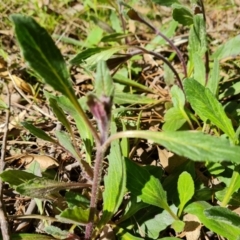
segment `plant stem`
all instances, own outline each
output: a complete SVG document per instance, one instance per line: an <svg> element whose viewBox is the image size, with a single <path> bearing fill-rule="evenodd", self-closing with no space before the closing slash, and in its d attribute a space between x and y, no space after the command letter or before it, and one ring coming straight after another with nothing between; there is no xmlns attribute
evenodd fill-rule
<svg viewBox="0 0 240 240"><path fill-rule="evenodd" d="M98 144L97 147L95 164L94 169L94 175L91 193L90 209L89 218L89 222L86 227L85 236L85 240L90 240L93 231L94 223L94 217L95 217L97 201L98 197L99 187L101 179L102 169L102 165L104 153L104 148L102 148L102 145Z"/></svg>
<svg viewBox="0 0 240 240"><path fill-rule="evenodd" d="M231 180L229 187L228 186L227 191L222 202L221 201L221 206L223 207L227 207L226 206L230 200L232 195L240 186L240 178L239 169L238 171L239 167L238 165L234 170Z"/></svg>

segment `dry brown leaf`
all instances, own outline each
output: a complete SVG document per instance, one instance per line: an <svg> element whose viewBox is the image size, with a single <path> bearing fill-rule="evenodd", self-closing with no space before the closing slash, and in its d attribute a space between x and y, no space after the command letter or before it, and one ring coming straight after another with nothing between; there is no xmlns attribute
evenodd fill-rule
<svg viewBox="0 0 240 240"><path fill-rule="evenodd" d="M40 165L41 169L44 170L58 167L59 165L55 159L49 156L45 155L29 154L30 155L22 156L20 160L20 164L24 165L25 168L28 169L30 165L33 161L37 161Z"/></svg>
<svg viewBox="0 0 240 240"><path fill-rule="evenodd" d="M12 78L13 80L17 86L19 88L23 91L32 95L33 95L32 89L30 85L22 79L14 75L12 75Z"/></svg>
<svg viewBox="0 0 240 240"><path fill-rule="evenodd" d="M186 214L184 217L185 227L183 233L182 232L181 237L185 236L187 240L198 240L200 236L201 226L201 224L198 218L194 215L190 214Z"/></svg>

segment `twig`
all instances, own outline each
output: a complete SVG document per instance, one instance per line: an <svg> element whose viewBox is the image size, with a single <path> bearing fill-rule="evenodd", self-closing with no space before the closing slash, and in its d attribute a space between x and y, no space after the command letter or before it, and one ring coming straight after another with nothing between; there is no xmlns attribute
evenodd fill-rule
<svg viewBox="0 0 240 240"><path fill-rule="evenodd" d="M10 95L8 87L6 83L1 80L0 80L5 87L6 88L7 96L7 102L8 108L6 109L6 113L5 126L3 138L2 143L1 155L0 164L0 173L2 173L4 169L5 165L5 156L7 140L8 128L10 116ZM2 239L5 240L10 240L10 234L8 220L4 205L3 200L3 182L1 178L0 179L0 222L2 235Z"/></svg>

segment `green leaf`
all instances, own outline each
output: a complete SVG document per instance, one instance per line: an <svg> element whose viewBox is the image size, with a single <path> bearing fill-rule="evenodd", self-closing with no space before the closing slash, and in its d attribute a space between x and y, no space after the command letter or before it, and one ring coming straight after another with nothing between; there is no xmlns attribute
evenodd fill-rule
<svg viewBox="0 0 240 240"><path fill-rule="evenodd" d="M58 140L61 145L62 146L72 154L72 156L78 160L81 167L83 171L87 172L89 175L90 176L92 177L93 173L92 169L89 164L82 159L80 157L76 150L72 144L70 139L68 135L66 133L59 131L55 131L55 134Z"/></svg>
<svg viewBox="0 0 240 240"><path fill-rule="evenodd" d="M84 187L89 187L89 185L88 184L76 183L69 183L59 182L45 178L39 178L35 177L35 178L21 184L16 187L16 192L17 190L20 194L34 198L45 199L56 200L56 197L57 198L61 199L61 195L58 193L60 190L73 189Z"/></svg>
<svg viewBox="0 0 240 240"><path fill-rule="evenodd" d="M22 51L23 55L25 59L33 70L37 72L44 80L44 81L50 85L56 90L67 96L74 95L74 90L73 90L68 71L64 60L59 50L56 46L54 42L45 29L40 26L33 18L25 16L18 14L11 15L11 19L14 23L16 36Z"/></svg>
<svg viewBox="0 0 240 240"><path fill-rule="evenodd" d="M174 107L167 110L167 111L164 117L164 121L165 121L162 127L163 130L166 131L175 131L179 129L186 123L186 119L184 118L181 110Z"/></svg>
<svg viewBox="0 0 240 240"><path fill-rule="evenodd" d="M138 166L137 164L130 160L126 158L127 176L127 188L130 190L133 195L139 196L142 200L143 202L162 208L169 211L169 207L167 201L166 193L162 187L162 186L159 180L151 175L147 170L142 167Z"/></svg>
<svg viewBox="0 0 240 240"><path fill-rule="evenodd" d="M35 239L42 240L52 240L54 239L50 236L43 235L39 234L29 234L23 233L19 233L17 234L11 234L11 240L31 240ZM4 239L1 236L0 235L0 240Z"/></svg>
<svg viewBox="0 0 240 240"><path fill-rule="evenodd" d="M47 141L54 143L56 143L56 141L49 136L42 130L38 128L37 128L31 124L27 122L22 122L21 124L35 136L44 140Z"/></svg>
<svg viewBox="0 0 240 240"><path fill-rule="evenodd" d="M131 234L126 230L122 228L116 227L115 226L114 231L118 237L119 239L124 240L144 240L144 238L142 238L136 237Z"/></svg>
<svg viewBox="0 0 240 240"><path fill-rule="evenodd" d="M109 97L113 97L114 87L112 79L108 68L105 61L99 61L97 65L97 69L95 82L95 86L96 96L98 97L105 96Z"/></svg>
<svg viewBox="0 0 240 240"><path fill-rule="evenodd" d="M19 170L6 170L0 174L1 179L5 182L7 182L9 183L11 187L15 187L23 183L27 182L32 179L35 179L37 176L31 173L25 171Z"/></svg>
<svg viewBox="0 0 240 240"><path fill-rule="evenodd" d="M185 212L190 213L197 216L203 225L208 228L212 231L230 240L234 240L239 239L240 233L239 223L240 221L240 217L226 208L218 207L213 207L209 204L205 202L196 202L189 205L185 208Z"/></svg>
<svg viewBox="0 0 240 240"><path fill-rule="evenodd" d="M96 26L92 29L92 30L88 32L86 42L85 40L85 45L88 47L93 45L97 45L100 41L102 37L103 33L103 31L100 27Z"/></svg>
<svg viewBox="0 0 240 240"><path fill-rule="evenodd" d="M240 93L240 82L237 82L231 85L223 92L219 95L219 99L221 99L236 95Z"/></svg>
<svg viewBox="0 0 240 240"><path fill-rule="evenodd" d="M0 109L7 109L8 107L8 106L0 97Z"/></svg>
<svg viewBox="0 0 240 240"><path fill-rule="evenodd" d="M154 91L149 88L139 83L134 80L132 80L118 73L113 76L114 83L115 82L126 85L126 86L130 86L135 87L144 91L148 92L153 93L153 92Z"/></svg>
<svg viewBox="0 0 240 240"><path fill-rule="evenodd" d="M177 130L184 125L185 122L186 124L186 121L189 121L188 116L185 111L184 104L185 106L185 97L182 90L177 86L175 84L171 89L171 93L172 97L173 107L169 109L166 113L164 117L165 122L163 126L163 130L166 131L173 131Z"/></svg>
<svg viewBox="0 0 240 240"><path fill-rule="evenodd" d="M128 219L134 215L140 210L144 208L149 207L149 205L145 203L142 202L138 197L133 195L128 202L126 208L124 209L124 213L120 220L118 221L121 222L122 222Z"/></svg>
<svg viewBox="0 0 240 240"><path fill-rule="evenodd" d="M205 74L206 70L205 72L205 67L204 62L201 56L197 53L193 55L194 72L193 77L196 80L204 86L205 84L206 79Z"/></svg>
<svg viewBox="0 0 240 240"><path fill-rule="evenodd" d="M203 57L203 56L207 50L207 42L206 38L207 34L206 33L205 22L202 15L198 14L196 15L194 15L193 20L194 24L191 26L189 34L189 42L188 46L189 56L189 70L190 72L194 69L198 68L198 65L194 65L197 64L199 62L201 57ZM198 58L194 57L197 54L199 56ZM202 63L201 64L201 68L203 68ZM203 81L202 79L201 82Z"/></svg>
<svg viewBox="0 0 240 240"><path fill-rule="evenodd" d="M185 224L183 221L177 220L173 222L171 226L176 232L182 232L184 230Z"/></svg>
<svg viewBox="0 0 240 240"><path fill-rule="evenodd" d="M73 117L76 123L76 125L82 140L83 140L84 146L86 153L86 160L90 165L91 163L92 152L93 144L93 138L91 132L81 117L76 110L74 106L70 101L69 99L68 99L64 96L58 97L51 94L45 91L44 94L47 98L55 98L58 104L62 109ZM82 108L85 109L86 109L86 103L85 105L86 99L83 97L82 97L79 102Z"/></svg>
<svg viewBox="0 0 240 240"><path fill-rule="evenodd" d="M121 153L120 145L119 144L119 140L116 140L111 143L110 155L109 153L108 159L109 165L107 174L104 178L104 183L105 189L103 193L103 214L98 225L99 229L100 228L107 224L112 217L116 212L122 202L124 195L126 187L126 171L125 162ZM114 123L112 123L111 132L115 132L117 131L116 127Z"/></svg>
<svg viewBox="0 0 240 240"><path fill-rule="evenodd" d="M69 237L70 233L67 231L61 230L60 228L53 226L46 226L44 229L44 231L48 234L53 236L57 239L67 239Z"/></svg>
<svg viewBox="0 0 240 240"><path fill-rule="evenodd" d="M188 26L193 24L193 15L190 10L186 7L180 4L175 3L172 5L173 11L172 15L174 20L185 26Z"/></svg>
<svg viewBox="0 0 240 240"><path fill-rule="evenodd" d="M141 233L141 230L147 230L147 237L151 239L157 239L161 231L166 230L167 227L171 225L175 221L171 215L165 210L159 213L156 208L152 208L152 210L148 207L147 209L143 209L143 211L138 213L139 214L133 217L138 220L138 224L141 225L137 228L140 228L139 233ZM175 213L177 212L177 208L173 205L169 208ZM139 219L139 216L143 216L141 217Z"/></svg>
<svg viewBox="0 0 240 240"><path fill-rule="evenodd" d="M84 196L79 193L74 192L70 191L68 191L67 193L66 191L65 198L69 208L73 208L74 206L78 206L84 209L89 208L90 203L89 199L88 199Z"/></svg>
<svg viewBox="0 0 240 240"><path fill-rule="evenodd" d="M178 190L180 202L179 209L179 216L180 216L182 212L184 207L189 200L193 197L194 193L194 184L193 180L191 176L188 172L184 171L179 177L178 182Z"/></svg>
<svg viewBox="0 0 240 240"><path fill-rule="evenodd" d="M79 53L70 60L69 62L74 65L75 64L80 64L84 62L84 60L85 60L93 55L97 53L101 53L100 52L108 49L110 48L105 48L105 47L103 48L97 47L95 48L88 48L85 50Z"/></svg>
<svg viewBox="0 0 240 240"><path fill-rule="evenodd" d="M199 83L193 79L186 79L183 84L184 84L184 88L186 95L187 100L189 101L192 107L202 120L205 121L208 119L225 133L229 136L230 139L234 141L235 139L235 133L232 124L230 120L227 116L222 106L218 101L211 91L207 88L206 88Z"/></svg>
<svg viewBox="0 0 240 240"><path fill-rule="evenodd" d="M220 76L220 64L218 59L217 61L216 57L214 60L213 67L211 70L209 80L207 84L207 86L216 97L217 95L219 82L221 77Z"/></svg>
<svg viewBox="0 0 240 240"><path fill-rule="evenodd" d="M144 96L137 94L126 93L124 92L115 91L114 96L114 103L122 105L123 104L153 104L157 102L157 100Z"/></svg>
<svg viewBox="0 0 240 240"><path fill-rule="evenodd" d="M88 223L89 213L89 209L83 209L80 207L75 206L75 207L64 210L61 214L57 216L57 218L64 221L68 223L79 225L86 225Z"/></svg>
<svg viewBox="0 0 240 240"><path fill-rule="evenodd" d="M177 0L153 0L153 2L155 2L157 4L164 6L168 6L168 7L175 3L179 3L179 1Z"/></svg>
<svg viewBox="0 0 240 240"><path fill-rule="evenodd" d="M212 136L198 132L184 131L170 132L172 131L166 132L140 131L127 131L120 134L119 133L119 137L138 138L142 138L153 141L165 147L169 150L181 156L183 156L195 161L207 161L211 162L226 161L231 161L236 163L240 163L240 147L232 145L227 139Z"/></svg>
<svg viewBox="0 0 240 240"><path fill-rule="evenodd" d="M236 56L240 54L240 36L238 35L233 38L232 38L225 43L220 46L219 47L212 56L212 58L220 60L224 58L229 57Z"/></svg>
<svg viewBox="0 0 240 240"><path fill-rule="evenodd" d="M68 131L70 134L72 131L72 130L69 122L66 117L65 113L63 111L59 106L56 100L57 99L49 98L50 105L53 111L57 118L63 125Z"/></svg>

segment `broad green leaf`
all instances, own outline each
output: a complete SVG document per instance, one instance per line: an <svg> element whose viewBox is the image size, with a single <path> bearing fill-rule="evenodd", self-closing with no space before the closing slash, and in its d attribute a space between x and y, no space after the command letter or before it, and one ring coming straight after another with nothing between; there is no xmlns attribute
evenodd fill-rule
<svg viewBox="0 0 240 240"><path fill-rule="evenodd" d="M115 91L114 96L114 103L119 104L152 104L156 103L157 101L156 99L152 99L148 97L137 94L126 93L124 92Z"/></svg>
<svg viewBox="0 0 240 240"><path fill-rule="evenodd" d="M186 123L186 119L184 118L181 110L174 107L168 110L164 116L164 121L165 121L162 127L163 130L166 131L175 131L179 129Z"/></svg>
<svg viewBox="0 0 240 240"><path fill-rule="evenodd" d="M169 87L173 85L175 86L175 77L173 72L170 68L165 62L163 67L164 75L164 80L167 86Z"/></svg>
<svg viewBox="0 0 240 240"><path fill-rule="evenodd" d="M189 101L192 107L202 120L205 121L208 119L225 133L229 136L230 139L234 141L235 137L235 133L232 124L230 120L227 116L222 106L218 101L211 91L207 88L206 88L199 83L193 79L186 79L183 84L184 84L184 88L187 100Z"/></svg>
<svg viewBox="0 0 240 240"><path fill-rule="evenodd" d="M88 175L92 177L93 176L93 172L92 169L89 164L82 159L80 157L77 151L72 144L70 139L68 135L66 133L59 131L55 131L55 134L58 140L62 147L63 147L72 154L72 156L78 160L81 167L84 172L85 170L88 174Z"/></svg>
<svg viewBox="0 0 240 240"><path fill-rule="evenodd" d="M96 26L88 32L86 41L85 42L85 46L90 47L94 45L97 45L100 41L103 35L103 31L100 27Z"/></svg>
<svg viewBox="0 0 240 240"><path fill-rule="evenodd" d="M32 69L38 73L42 77L44 81L50 85L56 90L67 96L74 95L74 90L73 90L68 71L64 60L59 50L56 46L54 42L45 29L40 26L33 18L25 16L18 14L10 15L15 27L15 32L24 57Z"/></svg>
<svg viewBox="0 0 240 240"><path fill-rule="evenodd" d="M129 200L127 205L125 209L123 210L125 211L123 215L119 221L118 221L119 223L124 221L130 218L131 217L140 210L144 208L149 207L149 205L145 203L144 203L136 196L131 196L130 200Z"/></svg>
<svg viewBox="0 0 240 240"><path fill-rule="evenodd" d="M123 199L126 187L126 170L124 158L123 158L119 144L119 140L116 140L111 143L110 155L109 153L108 160L109 165L107 174L104 178L104 183L105 188L103 194L103 214L98 225L99 229L109 222L118 209ZM114 123L112 123L111 132L115 132L117 131L116 127Z"/></svg>
<svg viewBox="0 0 240 240"><path fill-rule="evenodd" d="M146 231L147 229L147 237L151 239L157 239L159 235L160 232L164 230L169 226L175 221L171 215L165 210L161 212L157 211L153 207L153 212L149 207L146 209L142 209L144 210L137 215L133 217L138 220L139 228ZM177 208L173 205L170 207L175 214L177 212ZM139 218L139 214L141 216L142 214L142 218ZM139 230L139 233L141 233L141 230Z"/></svg>
<svg viewBox="0 0 240 240"><path fill-rule="evenodd" d="M195 161L207 161L211 162L226 161L231 161L236 163L240 163L240 147L232 144L226 139L208 135L200 132L192 131L163 132L143 131L127 131L120 134L119 133L119 137L138 138L142 138L153 141L165 147L169 150L181 156L183 156Z"/></svg>
<svg viewBox="0 0 240 240"><path fill-rule="evenodd" d="M166 210L169 210L169 206L168 206L166 193L162 187L162 186L159 180L151 175L150 174L147 170L142 167L138 166L137 164L130 160L126 158L125 161L126 161L127 173L127 187L133 195L139 196L142 200L143 202L162 208Z"/></svg>
<svg viewBox="0 0 240 240"><path fill-rule="evenodd" d="M193 180L191 176L188 172L184 171L179 177L178 182L178 190L180 202L179 209L179 216L180 216L182 212L184 207L189 200L193 197L194 193L194 184Z"/></svg>
<svg viewBox="0 0 240 240"><path fill-rule="evenodd" d="M100 98L101 96L112 97L113 97L114 89L114 87L112 79L108 68L105 61L99 61L97 64L97 69L95 83L94 89L95 87L96 96Z"/></svg>
<svg viewBox="0 0 240 240"><path fill-rule="evenodd" d="M47 141L54 143L55 143L57 142L48 135L41 129L37 128L31 124L27 122L22 122L21 124L31 133L35 136L44 140Z"/></svg>
<svg viewBox="0 0 240 240"><path fill-rule="evenodd" d="M209 79L207 85L207 86L216 97L217 95L219 82L220 80L220 65L219 60L215 58L214 60L213 67L211 70Z"/></svg>
<svg viewBox="0 0 240 240"><path fill-rule="evenodd" d="M40 240L52 240L54 239L50 236L38 234L31 234L23 233L20 233L16 234L11 234L11 240L31 240L35 239ZM0 240L2 240L3 239L1 235L0 238Z"/></svg>
<svg viewBox="0 0 240 240"><path fill-rule="evenodd" d="M182 90L178 87L175 84L171 89L171 93L172 97L173 107L169 109L166 113L164 117L165 122L163 126L163 130L166 131L173 131L177 130L184 125L185 122L186 124L186 121L189 121L188 116L184 108L185 102L185 97Z"/></svg>
<svg viewBox="0 0 240 240"><path fill-rule="evenodd" d="M155 2L157 4L164 6L168 6L168 7L175 3L179 3L179 1L177 0L153 0L153 2Z"/></svg>
<svg viewBox="0 0 240 240"><path fill-rule="evenodd" d="M232 38L225 43L220 46L219 47L212 56L212 58L220 60L224 58L229 57L236 56L240 54L240 36L238 35L233 38Z"/></svg>
<svg viewBox="0 0 240 240"><path fill-rule="evenodd" d="M60 190L73 189L84 187L89 187L89 185L88 184L78 183L71 183L59 182L45 178L36 178L35 176L35 178L21 184L16 187L16 192L17 190L20 194L34 198L45 199L56 200L56 197L57 198L61 199L61 195L58 193Z"/></svg>
<svg viewBox="0 0 240 240"><path fill-rule="evenodd" d="M59 106L56 100L56 99L51 98L49 99L50 105L51 107L58 120L59 120L68 131L70 134L72 131L72 130L69 122L66 117L65 113L63 111Z"/></svg>
<svg viewBox="0 0 240 240"><path fill-rule="evenodd" d="M240 234L240 230L239 226L240 218L229 210L225 208L217 207L213 207L209 204L205 202L196 202L189 205L185 208L185 212L190 213L197 216L203 225L208 228L212 231L230 240L234 240L239 239Z"/></svg>
<svg viewBox="0 0 240 240"><path fill-rule="evenodd" d="M114 231L118 237L119 239L124 240L144 240L144 238L136 237L128 232L128 231L124 229L119 227L115 227L114 230Z"/></svg>
<svg viewBox="0 0 240 240"><path fill-rule="evenodd" d="M53 236L57 239L67 239L69 237L70 233L68 231L62 230L60 228L53 226L46 226L44 229L44 231L48 234Z"/></svg>
<svg viewBox="0 0 240 240"><path fill-rule="evenodd" d="M174 20L185 26L188 26L193 24L193 15L190 10L186 7L180 4L175 3L172 5L173 11L172 15L174 19Z"/></svg>
<svg viewBox="0 0 240 240"><path fill-rule="evenodd" d="M177 220L172 223L171 228L172 228L176 231L174 232L182 232L184 230L185 224L183 221Z"/></svg>
<svg viewBox="0 0 240 240"><path fill-rule="evenodd" d="M84 209L89 208L90 203L89 199L88 199L84 196L79 193L74 192L72 191L68 191L67 193L66 191L65 198L69 208L73 208L74 206L78 206Z"/></svg>
<svg viewBox="0 0 240 240"><path fill-rule="evenodd" d="M57 216L57 218L64 221L65 222L78 225L86 225L88 223L89 213L89 209L83 209L79 207L75 206L75 207L64 210L61 214Z"/></svg>
<svg viewBox="0 0 240 240"><path fill-rule="evenodd" d="M23 183L27 182L32 179L35 179L37 176L31 173L25 171L19 170L6 170L0 174L1 179L5 182L7 182L11 185L9 186L15 187Z"/></svg>

